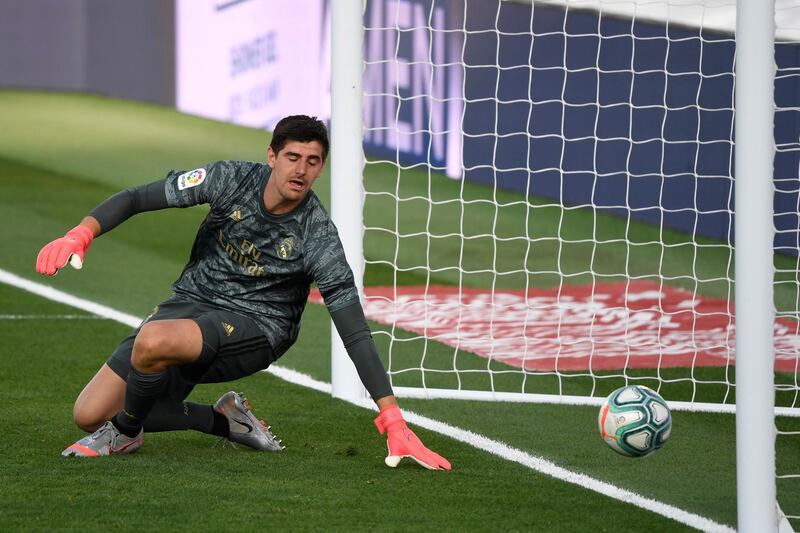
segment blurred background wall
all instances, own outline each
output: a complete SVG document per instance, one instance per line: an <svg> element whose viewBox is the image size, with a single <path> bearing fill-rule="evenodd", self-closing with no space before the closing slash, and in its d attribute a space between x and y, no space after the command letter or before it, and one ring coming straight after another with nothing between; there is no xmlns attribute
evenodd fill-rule
<svg viewBox="0 0 800 533"><path fill-rule="evenodd" d="M734 13L715 11L716 19L697 21L692 13L670 8L667 19L604 11L565 9L564 0L369 0L364 15L364 149L367 154L408 165L422 165L455 177L556 200L564 205L585 206L726 241L733 241L733 165ZM330 120L330 58L338 51L330 39L330 0L0 0L0 87L81 91L172 106L183 112L269 130L282 115L304 113ZM800 113L795 112L800 96L800 37L798 21L779 18L776 48L776 112L775 205L778 249L797 250L799 231Z"/></svg>
<svg viewBox="0 0 800 533"><path fill-rule="evenodd" d="M173 1L153 0L0 0L0 87L9 87L82 91L173 106L175 102L175 5Z"/></svg>

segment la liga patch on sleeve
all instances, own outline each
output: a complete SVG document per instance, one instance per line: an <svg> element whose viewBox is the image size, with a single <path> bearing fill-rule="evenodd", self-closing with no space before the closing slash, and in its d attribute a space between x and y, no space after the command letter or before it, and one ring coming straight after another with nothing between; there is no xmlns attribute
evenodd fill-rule
<svg viewBox="0 0 800 533"><path fill-rule="evenodd" d="M206 170L203 168L199 168L180 175L178 178L178 189L182 190L200 185L206 179Z"/></svg>

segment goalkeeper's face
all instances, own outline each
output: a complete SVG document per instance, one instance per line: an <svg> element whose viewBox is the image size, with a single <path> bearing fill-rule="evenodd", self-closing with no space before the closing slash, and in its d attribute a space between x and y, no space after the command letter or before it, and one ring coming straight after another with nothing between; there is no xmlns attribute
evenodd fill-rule
<svg viewBox="0 0 800 533"><path fill-rule="evenodd" d="M271 147L267 150L268 164L273 170L265 192L265 201L269 210L276 214L288 212L298 205L307 195L313 184L324 169L323 146L317 141L304 142L298 141L287 141L282 149L276 154Z"/></svg>

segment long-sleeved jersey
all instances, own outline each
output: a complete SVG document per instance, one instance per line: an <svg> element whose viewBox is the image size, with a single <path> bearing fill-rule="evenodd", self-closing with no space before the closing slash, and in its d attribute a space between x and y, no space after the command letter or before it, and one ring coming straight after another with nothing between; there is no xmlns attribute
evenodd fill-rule
<svg viewBox="0 0 800 533"><path fill-rule="evenodd" d="M177 298L209 303L248 316L257 323L271 342L276 358L298 338L300 318L306 302L312 281L316 282L330 313L358 302L358 294L336 229L323 205L312 190L293 211L284 215L272 215L264 208L264 191L272 170L266 164L241 161L219 161L188 172L174 171L167 175L164 186L168 205L174 207L187 207L207 202L211 210L198 230L188 263L172 287Z"/></svg>
<svg viewBox="0 0 800 533"><path fill-rule="evenodd" d="M298 335L300 320L312 282L317 283L337 329L365 387L375 400L392 394L392 389L372 338L336 228L316 195L310 191L305 199L288 214L276 216L267 212L264 203L264 191L271 174L271 168L261 163L238 161L219 161L191 171L172 171L164 179L122 191L105 200L89 214L98 221L103 234L137 213L174 207L185 207L206 203L212 208L198 230L188 263L173 287L173 299L204 303L250 317L264 333L276 360L294 343Z"/></svg>

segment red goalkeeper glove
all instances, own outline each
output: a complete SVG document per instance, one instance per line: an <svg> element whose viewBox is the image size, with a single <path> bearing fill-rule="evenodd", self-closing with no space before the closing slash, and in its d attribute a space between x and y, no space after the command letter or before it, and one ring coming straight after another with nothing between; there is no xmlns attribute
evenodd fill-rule
<svg viewBox="0 0 800 533"><path fill-rule="evenodd" d="M451 465L447 460L424 446L420 440L408 427L400 410L396 405L382 408L380 414L374 421L381 434L387 433L388 455L384 462L390 467L396 467L403 457L410 457L422 466L432 470L438 469L451 470Z"/></svg>
<svg viewBox="0 0 800 533"><path fill-rule="evenodd" d="M84 256L94 237L92 231L86 226L78 225L64 236L49 243L42 248L38 255L36 263L36 272L51 276L56 274L59 269L65 267L68 261L73 268L81 269Z"/></svg>

